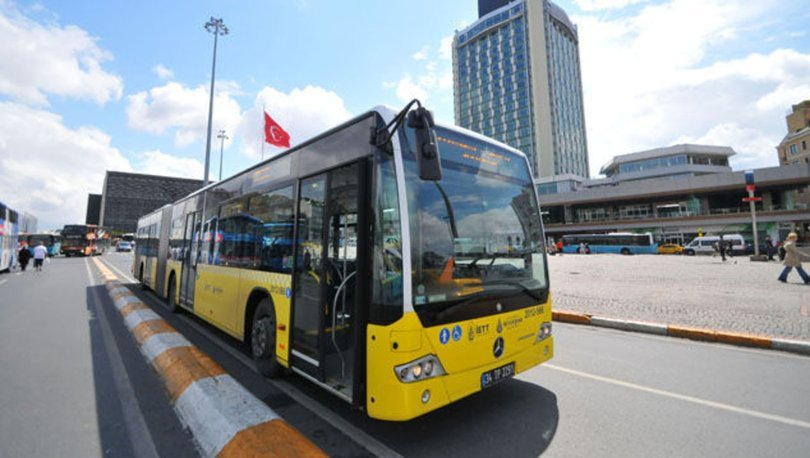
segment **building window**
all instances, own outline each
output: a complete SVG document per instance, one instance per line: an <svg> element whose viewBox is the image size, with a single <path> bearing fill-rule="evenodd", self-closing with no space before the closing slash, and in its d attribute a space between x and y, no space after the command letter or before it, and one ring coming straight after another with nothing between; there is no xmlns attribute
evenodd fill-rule
<svg viewBox="0 0 810 458"><path fill-rule="evenodd" d="M802 145L802 150L806 151L807 149L807 142L804 140L803 139L801 143Z"/></svg>
<svg viewBox="0 0 810 458"><path fill-rule="evenodd" d="M791 144L789 149L791 154L794 155L798 153L798 149L796 144Z"/></svg>

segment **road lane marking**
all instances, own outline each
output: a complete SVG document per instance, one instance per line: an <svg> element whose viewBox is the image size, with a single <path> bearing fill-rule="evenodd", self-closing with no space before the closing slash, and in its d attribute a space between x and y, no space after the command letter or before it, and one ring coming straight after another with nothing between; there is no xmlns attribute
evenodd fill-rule
<svg viewBox="0 0 810 458"><path fill-rule="evenodd" d="M95 310L99 316L98 322L100 327L105 349L112 371L113 378L119 394L119 402L121 406L131 446L136 457L159 457L156 447L139 404L134 393L134 389L131 384L119 350L116 344L110 327L109 320L98 293L94 288L93 293L96 304ZM90 286L99 286L92 273L89 263L86 258L84 262Z"/></svg>
<svg viewBox="0 0 810 458"><path fill-rule="evenodd" d="M105 265L107 267L113 270L130 283L137 283L137 282L134 278L120 270L116 267L110 263L106 261L102 261Z"/></svg>
<svg viewBox="0 0 810 458"><path fill-rule="evenodd" d="M757 418L764 419L793 426L810 429L810 422L790 418L743 408L708 400L649 387L606 377L596 375L546 363L541 366L573 375L619 386L646 392L657 395L680 400L700 405L741 414Z"/></svg>

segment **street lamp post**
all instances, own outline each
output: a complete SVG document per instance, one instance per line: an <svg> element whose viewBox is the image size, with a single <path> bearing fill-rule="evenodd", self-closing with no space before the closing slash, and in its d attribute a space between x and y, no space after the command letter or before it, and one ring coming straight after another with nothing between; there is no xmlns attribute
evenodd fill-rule
<svg viewBox="0 0 810 458"><path fill-rule="evenodd" d="M205 171L204 174L204 186L209 185L209 168L211 140L212 118L214 90L216 58L218 35L228 35L228 29L221 18L217 18L211 17L209 21L205 24L205 29L214 35L214 42L211 79L208 121L206 141Z"/></svg>
<svg viewBox="0 0 810 458"><path fill-rule="evenodd" d="M225 134L226 130L219 130L219 132L217 138L221 139L220 163L219 172L219 181L223 180L222 179L222 173L223 157L224 141L230 138Z"/></svg>

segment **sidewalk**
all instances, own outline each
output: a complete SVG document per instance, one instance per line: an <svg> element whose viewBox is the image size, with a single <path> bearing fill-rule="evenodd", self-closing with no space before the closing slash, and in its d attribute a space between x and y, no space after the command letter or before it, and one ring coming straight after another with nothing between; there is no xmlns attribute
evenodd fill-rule
<svg viewBox="0 0 810 458"><path fill-rule="evenodd" d="M703 256L646 255L629 256L612 255L560 255L548 257L554 310L571 312L621 320L649 322L673 326L763 336L778 339L810 341L810 287L803 284L795 270L791 273L788 284L779 283L776 279L782 268L781 262L752 262L746 257L729 258L724 264L719 257Z"/></svg>

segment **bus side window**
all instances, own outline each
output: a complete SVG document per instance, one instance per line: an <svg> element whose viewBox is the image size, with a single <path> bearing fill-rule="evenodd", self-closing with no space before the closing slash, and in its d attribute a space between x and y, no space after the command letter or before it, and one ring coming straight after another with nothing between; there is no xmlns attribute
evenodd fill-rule
<svg viewBox="0 0 810 458"><path fill-rule="evenodd" d="M294 230L293 210L294 206L293 195L293 186L289 185L278 189L268 191L250 198L249 209L252 225L250 232L254 244L252 248L254 255L252 267L267 271L289 273L292 267L292 254ZM300 224L298 230L306 230Z"/></svg>

